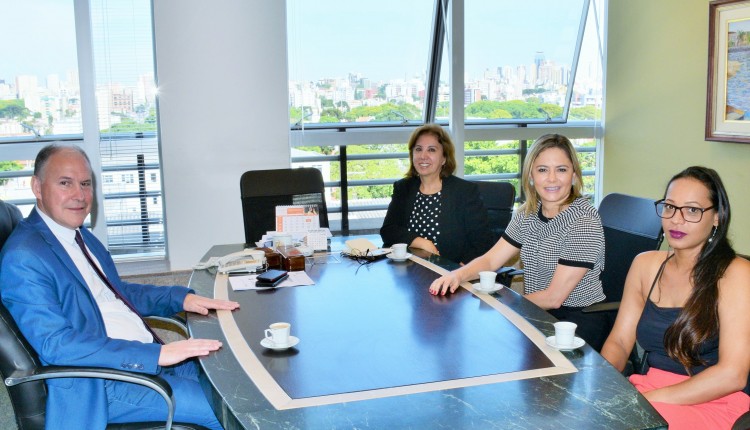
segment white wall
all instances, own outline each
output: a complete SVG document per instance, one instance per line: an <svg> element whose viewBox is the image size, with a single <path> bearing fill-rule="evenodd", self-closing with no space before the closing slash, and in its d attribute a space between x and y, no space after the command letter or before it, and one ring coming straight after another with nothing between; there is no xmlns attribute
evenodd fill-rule
<svg viewBox="0 0 750 430"><path fill-rule="evenodd" d="M261 0L223 0L217 3L198 0L160 0L154 2L154 16L162 153L167 249L172 270L189 269L214 244L244 242L239 183L241 174L247 170L289 167L290 157L288 125L285 2Z"/></svg>

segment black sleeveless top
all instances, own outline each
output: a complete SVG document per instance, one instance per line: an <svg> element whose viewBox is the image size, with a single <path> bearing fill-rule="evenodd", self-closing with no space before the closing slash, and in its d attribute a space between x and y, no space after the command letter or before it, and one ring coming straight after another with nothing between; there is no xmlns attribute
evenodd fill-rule
<svg viewBox="0 0 750 430"><path fill-rule="evenodd" d="M677 374L688 375L687 371L680 362L669 357L664 347L664 337L666 330L674 323L683 308L665 308L657 306L650 298L652 292L662 273L667 262L673 255L663 262L651 286L644 309L637 326L636 336L639 344L648 352L647 361L649 366ZM718 333L700 345L699 356L707 365L699 365L690 369L693 375L697 374L718 362L719 344L719 337ZM750 375L743 391L750 395Z"/></svg>

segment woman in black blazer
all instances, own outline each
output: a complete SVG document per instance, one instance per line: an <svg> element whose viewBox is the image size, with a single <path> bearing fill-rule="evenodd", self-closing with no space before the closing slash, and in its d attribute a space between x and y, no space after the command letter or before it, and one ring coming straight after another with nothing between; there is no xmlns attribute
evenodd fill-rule
<svg viewBox="0 0 750 430"><path fill-rule="evenodd" d="M487 214L476 185L453 175L456 167L454 146L450 137L438 124L427 124L415 130L409 140L410 167L404 178L394 183L393 196L380 232L385 247L398 243L406 243L409 247L422 249L445 257L457 263L466 263L486 252L493 244L488 226Z"/></svg>

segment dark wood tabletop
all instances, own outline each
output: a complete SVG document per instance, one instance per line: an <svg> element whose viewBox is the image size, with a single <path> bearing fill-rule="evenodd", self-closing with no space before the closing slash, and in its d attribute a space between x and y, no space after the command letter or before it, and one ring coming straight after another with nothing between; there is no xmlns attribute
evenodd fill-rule
<svg viewBox="0 0 750 430"><path fill-rule="evenodd" d="M365 265L334 253L329 257L317 257L319 264L307 264L306 271L316 285L235 292L211 270L194 270L189 286L202 295L213 296L217 292L241 303L241 310L206 316L189 315L188 324L193 337L221 339L225 344L221 351L200 360L205 373L203 384L225 428L534 428L666 428L666 423L628 381L589 347L562 353L545 346L543 338L552 334L554 318L507 288L491 296L475 293L469 288L445 297L430 296L426 287L439 275L436 270L455 268L455 264L424 253L424 260L397 262L385 258ZM269 324L281 321L292 323L291 334L300 340L295 347L282 351L267 350L260 343ZM219 256L241 249L241 245L214 246L204 257ZM334 250L343 242L334 240Z"/></svg>

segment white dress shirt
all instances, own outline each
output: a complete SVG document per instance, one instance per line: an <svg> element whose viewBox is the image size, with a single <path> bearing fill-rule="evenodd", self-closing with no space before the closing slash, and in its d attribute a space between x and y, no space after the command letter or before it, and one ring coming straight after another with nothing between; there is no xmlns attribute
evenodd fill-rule
<svg viewBox="0 0 750 430"><path fill-rule="evenodd" d="M108 337L117 339L132 340L148 343L154 342L153 336L145 327L142 319L127 307L123 301L118 298L100 278L88 261L75 241L75 231L58 224L37 207L37 211L55 236L59 240L81 274L92 294L100 310L106 329ZM101 271L101 266L95 256L87 246L90 255Z"/></svg>

